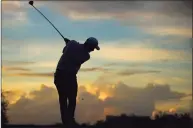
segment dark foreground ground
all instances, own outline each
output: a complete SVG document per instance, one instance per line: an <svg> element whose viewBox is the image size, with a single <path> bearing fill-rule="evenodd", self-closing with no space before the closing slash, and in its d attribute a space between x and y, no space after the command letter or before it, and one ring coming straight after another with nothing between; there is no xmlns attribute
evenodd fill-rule
<svg viewBox="0 0 193 128"><path fill-rule="evenodd" d="M129 116L124 115L118 116L107 116L105 120L103 121L99 121L92 125L86 124L77 124L77 126L73 128L193 128L192 126L193 122L192 118L187 114L183 114L179 115L175 114L176 115L167 115L157 116L156 119L153 120L148 117ZM60 128L62 124L46 125L10 125L10 124L6 126L3 126L3 128Z"/></svg>

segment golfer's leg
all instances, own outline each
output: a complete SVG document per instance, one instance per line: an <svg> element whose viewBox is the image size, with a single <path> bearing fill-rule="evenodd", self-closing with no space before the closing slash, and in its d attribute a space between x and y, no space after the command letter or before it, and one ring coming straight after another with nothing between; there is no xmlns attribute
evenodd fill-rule
<svg viewBox="0 0 193 128"><path fill-rule="evenodd" d="M61 91L59 94L60 111L61 115L61 118L64 125L67 123L67 114L68 116L67 111L68 113L67 106L67 98L64 93L63 95Z"/></svg>
<svg viewBox="0 0 193 128"><path fill-rule="evenodd" d="M68 110L69 112L69 118L71 121L74 117L74 116L76 105L76 97L74 96L75 97L70 97L69 100Z"/></svg>
<svg viewBox="0 0 193 128"><path fill-rule="evenodd" d="M54 78L54 83L56 86L58 92L59 100L60 110L61 118L63 125L66 125L67 123L67 118L68 114L67 111L68 113L67 106L67 95L65 87L67 83L67 81L63 78L66 78L62 75L58 74L56 76L56 72Z"/></svg>
<svg viewBox="0 0 193 128"><path fill-rule="evenodd" d="M75 78L72 83L71 89L69 95L68 96L69 102L68 107L69 115L69 119L72 120L74 119L74 116L76 105L77 89L78 84L77 86L77 81Z"/></svg>

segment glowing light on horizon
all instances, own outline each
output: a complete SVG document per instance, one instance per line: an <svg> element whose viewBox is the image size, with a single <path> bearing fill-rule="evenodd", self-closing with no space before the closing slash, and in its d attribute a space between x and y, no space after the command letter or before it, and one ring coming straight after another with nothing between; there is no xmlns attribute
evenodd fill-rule
<svg viewBox="0 0 193 128"><path fill-rule="evenodd" d="M108 96L105 92L100 92L100 94L98 98L104 101Z"/></svg>
<svg viewBox="0 0 193 128"><path fill-rule="evenodd" d="M176 113L177 110L174 108L170 108L169 111L169 113Z"/></svg>

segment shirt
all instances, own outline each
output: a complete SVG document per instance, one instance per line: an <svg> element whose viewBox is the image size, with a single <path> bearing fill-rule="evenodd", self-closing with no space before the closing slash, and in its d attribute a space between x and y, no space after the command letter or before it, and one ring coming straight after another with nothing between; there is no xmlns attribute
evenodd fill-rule
<svg viewBox="0 0 193 128"><path fill-rule="evenodd" d="M61 57L59 61L57 66L57 70L67 72L74 74L78 74L76 73L78 72L80 68L83 63L90 59L90 55L89 52L87 52L84 46L84 44L81 44L74 40L70 40L72 41L68 42L66 46L64 47L62 56Z"/></svg>

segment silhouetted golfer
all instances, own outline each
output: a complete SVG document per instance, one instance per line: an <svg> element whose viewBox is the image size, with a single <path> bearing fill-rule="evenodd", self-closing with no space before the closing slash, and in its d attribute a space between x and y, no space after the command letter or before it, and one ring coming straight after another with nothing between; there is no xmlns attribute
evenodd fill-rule
<svg viewBox="0 0 193 128"><path fill-rule="evenodd" d="M74 118L74 114L76 106L76 100L78 88L77 79L76 75L78 71L83 63L90 59L90 52L94 51L94 49L100 50L97 39L93 37L91 37L86 40L84 44L80 44L80 43L74 40L70 40L66 38L65 39L66 45L63 50L63 53L58 63L55 74L54 79L54 84L55 84L58 91L59 97L60 108L62 123L63 121L63 125L69 125L74 123L75 122ZM68 104L67 102L68 99Z"/></svg>

